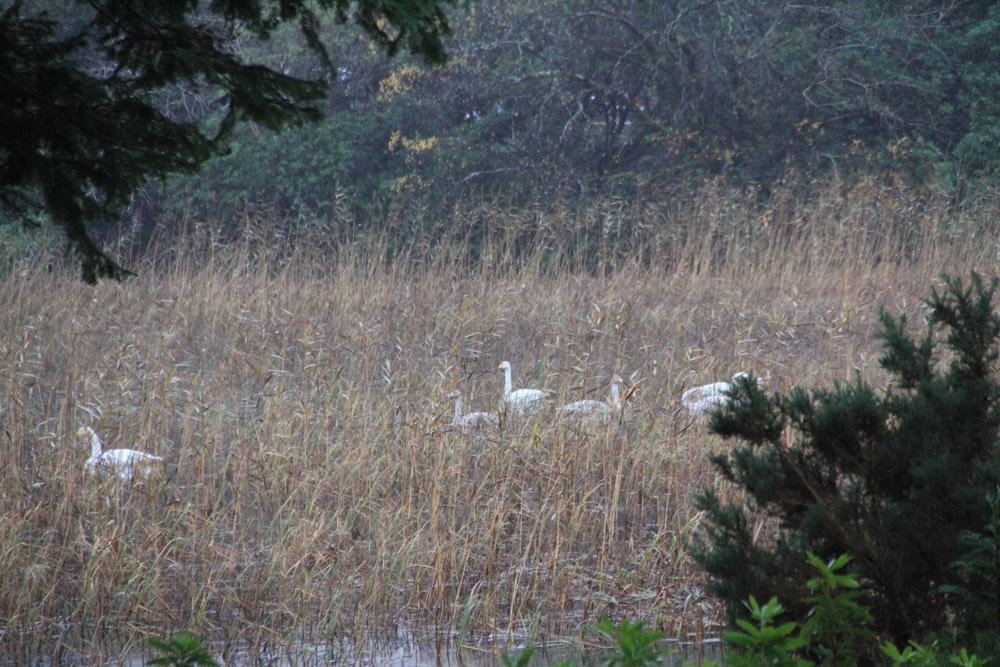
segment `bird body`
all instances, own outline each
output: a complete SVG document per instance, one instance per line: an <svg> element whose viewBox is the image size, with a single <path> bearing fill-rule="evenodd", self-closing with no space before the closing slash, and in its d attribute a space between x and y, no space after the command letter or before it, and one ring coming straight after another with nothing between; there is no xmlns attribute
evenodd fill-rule
<svg viewBox="0 0 1000 667"><path fill-rule="evenodd" d="M708 399L724 398L726 393L732 390L733 386L730 382L716 382L708 384L694 387L685 391L682 395L681 401L685 406Z"/></svg>
<svg viewBox="0 0 1000 667"><path fill-rule="evenodd" d="M553 396L552 392L538 389L524 389L512 390L511 364L507 361L503 361L498 367L504 374L504 401L506 408L515 410L518 415L525 415L535 411L539 408L544 400Z"/></svg>
<svg viewBox="0 0 1000 667"><path fill-rule="evenodd" d="M681 403L691 414L704 415L716 407L729 404L731 400L730 395L735 388L735 383L741 378L749 376L745 371L732 375L732 382L721 381L694 387L685 391L681 397ZM757 377L757 385L761 385L761 379Z"/></svg>
<svg viewBox="0 0 1000 667"><path fill-rule="evenodd" d="M692 415L706 415L713 409L720 406L729 404L729 397L722 393L714 394L695 399L691 399L683 403L685 407Z"/></svg>
<svg viewBox="0 0 1000 667"><path fill-rule="evenodd" d="M487 427L497 428L499 424L498 415L480 411L474 411L467 414L463 414L463 399L461 391L455 391L448 396L455 399L455 413L453 421L453 425L466 432L473 431L479 431Z"/></svg>
<svg viewBox="0 0 1000 667"><path fill-rule="evenodd" d="M103 442L92 428L85 426L79 429L77 433L82 437L90 437L91 455L84 465L91 474L102 475L117 474L121 480L126 482L137 478L147 478L152 475L154 466L163 460L161 457L131 449L116 449L103 451Z"/></svg>
<svg viewBox="0 0 1000 667"><path fill-rule="evenodd" d="M620 387L623 382L622 377L615 375L611 381L609 402L591 399L587 399L574 402L562 406L561 411L566 415L579 417L591 415L605 417L611 413L620 411L622 407L620 392Z"/></svg>
<svg viewBox="0 0 1000 667"><path fill-rule="evenodd" d="M610 407L607 402L591 399L579 400L562 406L561 410L565 413L578 415L589 414L606 414L610 411Z"/></svg>

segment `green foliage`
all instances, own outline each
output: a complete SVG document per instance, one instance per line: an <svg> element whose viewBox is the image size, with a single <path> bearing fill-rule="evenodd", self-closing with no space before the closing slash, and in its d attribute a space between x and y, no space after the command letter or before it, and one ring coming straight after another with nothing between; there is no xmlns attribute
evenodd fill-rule
<svg viewBox="0 0 1000 667"><path fill-rule="evenodd" d="M872 635L867 627L873 620L867 608L856 602L860 585L856 575L841 572L852 559L845 554L826 564L810 552L807 559L817 575L806 584L812 595L804 599L811 606L805 622L789 621L777 625L777 619L785 610L775 597L761 607L752 595L747 606L751 619L738 619L737 624L742 631L725 632L726 643L735 650L728 650L722 663L734 667L757 667L763 665L779 665L793 667L809 667L813 665L857 665L863 656L854 650ZM901 652L890 642L880 647L882 653L890 659L892 665L941 665L941 657L936 643L926 646L912 642ZM948 665L982 666L986 662L963 649L948 657Z"/></svg>
<svg viewBox="0 0 1000 667"><path fill-rule="evenodd" d="M884 4L844 1L790 6L786 3L597 2L590 8L544 0L522 0L516 3L486 4L457 27L461 42L451 68L419 80L404 93L407 103L421 110L419 117L433 119L439 141L419 172L427 197L458 191L516 193L520 202L550 202L566 193L634 196L721 175L740 183L770 183L791 169L813 175L832 169L839 174L888 172L923 181L953 172L956 160L975 171L995 168L996 112L993 106L996 72L996 10L983 3L966 3L943 9L938 2L913 2L888 8Z"/></svg>
<svg viewBox="0 0 1000 667"><path fill-rule="evenodd" d="M116 221L149 178L174 177L155 210L213 219L237 219L249 202L278 207L279 218L329 214L332 188L353 200L357 219L400 235L433 232L434 221L483 200L539 212L563 204L580 211L600 196L635 202L691 191L692 184L720 181L768 192L767 185L795 173L807 185L829 170L847 178L873 174L958 187L966 175L996 176L1000 151L1000 105L996 101L1000 10L991 3L874 3L840 0L818 4L597 1L584 5L547 0L465 3L454 0L290 0L274 4L225 0L204 5L176 0L136 3L39 1L14 3L0 15L0 99L6 122L0 136L0 203L8 216L46 212L65 230L89 280L126 273L90 239L87 223ZM381 50L362 48L321 24L324 17L357 25ZM579 231L579 247L596 248L614 234L597 224ZM324 117L324 123L275 138L258 130L297 127ZM475 246L483 240L485 223L472 222L462 233ZM442 64L451 31L449 68L419 69L413 59ZM390 67L381 55L412 52ZM443 11L459 4L465 9L452 21ZM240 121L251 121L252 129L236 134ZM540 242L526 232L524 246Z"/></svg>
<svg viewBox="0 0 1000 667"><path fill-rule="evenodd" d="M995 493L1000 477L1000 461L996 456L1000 423L1000 388L996 376L1000 320L991 307L998 281L986 285L974 274L967 289L959 280L946 278L944 292L932 291L927 334L918 342L909 335L905 318L882 317L885 352L880 363L894 378L883 396L861 382L808 392L802 389L771 397L750 385L742 387L742 400L713 417L712 428L727 438L741 438L745 444L713 460L724 477L747 491L747 501L725 503L709 488L697 500L707 517L707 529L693 555L713 577L713 591L725 600L733 621L745 615L739 602L752 593L785 600L792 617L804 623L808 614L829 615L854 625L866 620L861 607L872 609L874 634L902 644L946 629L948 607L941 585L964 587L974 581L979 594L959 601L960 628L982 648L996 624L996 572L992 539L996 513L982 498ZM806 553L824 554L851 553L859 587L830 608L823 596L838 580L813 580L811 598L797 601L794 595L811 577L802 564ZM776 529L770 539L755 539L752 531L759 516L770 517ZM849 655L855 648L826 639L823 644L838 655Z"/></svg>
<svg viewBox="0 0 1000 667"><path fill-rule="evenodd" d="M667 635L663 632L645 629L646 623L642 621L630 622L625 618L617 625L613 624L610 619L604 617L593 626L601 635L615 643L616 647L615 651L608 654L601 662L608 667L640 667L644 665L663 664L663 650L657 647L657 643Z"/></svg>
<svg viewBox="0 0 1000 667"><path fill-rule="evenodd" d="M291 128L279 135L263 135L256 137L248 128L235 133L232 153L207 162L198 175L175 177L165 184L163 205L166 212L195 219L212 219L222 223L237 219L255 205L262 204L293 216L314 217L329 221L337 216L338 196L344 195L352 201L372 201L390 177L377 159L379 148L388 141L388 135L379 113L361 114L337 111L309 127Z"/></svg>
<svg viewBox="0 0 1000 667"><path fill-rule="evenodd" d="M1000 486L984 499L990 510L990 521L981 531L964 531L959 534L960 556L953 565L961 576L960 583L943 585L941 591L957 595L966 611L964 618L966 622L960 629L964 642L970 645L983 645L988 648L996 648L996 638L1000 633Z"/></svg>
<svg viewBox="0 0 1000 667"><path fill-rule="evenodd" d="M229 210L245 175L244 199L257 197L297 214L305 210L324 215L322 182L333 174L361 207L388 200L391 213L378 217L369 209L357 218L400 235L426 233L435 221L483 201L535 211L566 205L580 211L602 196L633 202L691 190L693 183L768 184L794 173L810 188L817 176L832 170L845 179L883 176L957 188L960 175L995 172L998 107L995 103L997 10L978 3L915 2L887 9L883 3L843 2L791 6L785 3L594 2L592 8L553 0L477 3L457 19L449 67L420 71L406 58L390 66L348 44L331 52L342 78L328 102L326 127L272 138L240 138L241 158L222 159L200 183L197 209L188 207L186 187L167 206L192 212ZM308 52L289 49L287 40L270 47L270 57L295 71L308 71ZM598 246L609 228L580 229L580 246ZM486 232L484 223L471 222L462 234L475 244ZM434 244L434 237L403 240ZM753 185L766 197L768 186Z"/></svg>
<svg viewBox="0 0 1000 667"><path fill-rule="evenodd" d="M504 667L526 667L529 665L535 650L535 646L528 646L516 656L506 655L502 656L501 661Z"/></svg>
<svg viewBox="0 0 1000 667"><path fill-rule="evenodd" d="M231 131L238 122L249 121L273 131L321 118L316 104L328 87L320 76L299 78L243 58L236 46L243 40L266 39L281 25L296 21L307 45L329 71L332 64L318 36L319 11L331 12L340 22L353 21L391 55L403 46L437 64L445 60L442 38L451 31L442 7L458 0L283 0L280 4L225 0L202 5L184 0L146 0L124 3L111 0L80 1L71 5L13 2L0 10L0 105L5 119L0 134L0 206L9 215L31 218L45 211L63 230L82 264L84 280L92 283L101 278L119 279L129 274L93 242L86 226L91 221L118 218L132 196L149 178L196 171L207 160L228 151Z"/></svg>
<svg viewBox="0 0 1000 667"><path fill-rule="evenodd" d="M776 619L786 611L774 596L762 607L751 594L748 601L749 619L737 619L736 624L742 631L725 632L726 643L738 650L727 654L725 663L736 667L748 667L756 665L786 665L790 667L804 667L815 664L834 665L855 665L859 656L858 647L861 641L872 635L866 627L872 620L868 609L857 602L859 585L855 575L842 572L851 559L844 554L826 564L814 554L808 553L808 562L818 575L806 582L810 595L803 600L810 609L804 621L788 621L777 625Z"/></svg>
<svg viewBox="0 0 1000 667"><path fill-rule="evenodd" d="M44 227L40 221L35 223L28 221L27 224L4 223L0 221L0 277L5 277L16 271L34 266L50 264L59 256L51 252L58 247L59 238L56 230Z"/></svg>
<svg viewBox="0 0 1000 667"><path fill-rule="evenodd" d="M750 612L750 620L738 619L737 624L742 632L732 631L725 633L725 639L730 644L743 650L727 656L726 663L738 667L760 665L776 665L784 667L804 667L812 663L805 659L795 657L795 653L807 645L807 639L797 635L798 624L792 621L775 626L775 618L786 611L773 596L763 607L759 605L754 597L750 595L747 606Z"/></svg>
<svg viewBox="0 0 1000 667"><path fill-rule="evenodd" d="M706 661L704 667L713 667L720 664L730 667L760 667L766 665L778 667L849 666L859 664L864 656L856 650L873 636L868 627L873 621L868 608L857 602L860 585L856 574L845 571L852 558L842 554L827 564L810 552L807 561L814 576L806 583L809 594L803 601L809 606L805 620L778 620L787 610L774 596L762 606L752 594L745 603L749 617L736 620L737 629L724 633L727 648L720 662ZM645 623L623 621L617 625L604 618L593 627L615 645L598 660L609 667L638 667L665 663L670 658L667 649L656 646L665 637L663 633L645 630ZM981 667L987 662L963 649L942 658L937 642L926 645L911 642L901 651L889 641L878 648L892 665L938 666L945 658L948 664L966 667ZM530 647L515 659L505 655L503 665L528 665L534 652Z"/></svg>
<svg viewBox="0 0 1000 667"><path fill-rule="evenodd" d="M615 625L608 617L602 617L593 627L605 641L610 641L613 645L600 658L600 663L609 667L639 667L664 664L668 657L668 650L657 644L666 637L666 633L646 629L646 622L642 621L631 622L626 619ZM520 667L530 665L535 649L530 646L516 656L504 655L501 661L505 667ZM554 667L563 667L572 663L562 661L554 663Z"/></svg>
<svg viewBox="0 0 1000 667"><path fill-rule="evenodd" d="M802 626L802 636L806 637L825 664L844 665L855 664L859 658L858 641L873 636L868 627L873 621L869 610L858 602L862 595L856 576L841 572L852 559L843 554L827 565L811 552L807 555L810 563L820 575L806 582L811 595L805 598L805 602L811 606L811 612Z"/></svg>
<svg viewBox="0 0 1000 667"><path fill-rule="evenodd" d="M890 642L881 647L883 654L889 658L893 666L910 665L917 667L937 667L942 664L957 665L964 667L982 667L988 663L989 659L982 659L970 654L963 648L958 653L948 656L947 663L943 663L937 644L923 645L916 642L911 642L901 651Z"/></svg>
<svg viewBox="0 0 1000 667"><path fill-rule="evenodd" d="M954 149L955 156L964 170L974 173L981 172L996 174L1000 166L1000 122L1000 100L988 91L995 91L1000 81L1000 54L996 47L1000 33L1000 7L990 3L987 11L969 24L966 29L952 37L953 48L960 53L964 63L960 102L957 106L964 111L966 118L962 128L963 133Z"/></svg>
<svg viewBox="0 0 1000 667"><path fill-rule="evenodd" d="M182 633L167 639L152 638L149 644L164 655L149 660L147 665L159 665L167 667L219 667L219 663L212 658L210 653L206 650L200 638L188 633Z"/></svg>

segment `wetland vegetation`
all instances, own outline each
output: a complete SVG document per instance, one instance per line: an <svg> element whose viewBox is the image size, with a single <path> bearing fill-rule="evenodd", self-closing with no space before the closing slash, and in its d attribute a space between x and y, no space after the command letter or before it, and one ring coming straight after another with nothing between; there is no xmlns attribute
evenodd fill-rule
<svg viewBox="0 0 1000 667"><path fill-rule="evenodd" d="M667 636L696 646L719 635L724 616L687 552L702 519L691 500L704 485L718 481L708 456L725 443L679 407L684 389L751 370L778 390L862 378L879 387L879 308L920 320L929 288L944 274L996 273L1000 247L991 206L961 210L907 191L832 184L804 202L788 198L761 211L734 194L709 193L669 207L629 210L597 206L574 215L556 210L536 217L527 247L524 217L483 207L478 222L487 230L473 263L457 235L430 246L306 226L283 243L268 220L248 219L243 235L221 242L206 225L190 225L187 234L150 247L130 264L140 275L121 284L81 285L71 263L8 257L0 287L0 415L4 443L0 450L0 605L4 618L0 661L9 664L68 661L100 665L148 650L148 638L189 630L204 636L220 657L300 655L305 646L329 652L395 645L400 636L503 654L519 644L577 637L598 618L642 619ZM452 390L462 390L467 410L499 411L502 359L514 362L516 385L552 389L559 404L605 396L614 374L626 379L621 421L570 421L550 412L522 420L505 414L500 430L469 434L454 428ZM80 426L92 426L109 447L133 447L165 458L164 474L124 487L86 474L89 443L75 435ZM629 248L582 248L572 230L618 226L635 229Z"/></svg>

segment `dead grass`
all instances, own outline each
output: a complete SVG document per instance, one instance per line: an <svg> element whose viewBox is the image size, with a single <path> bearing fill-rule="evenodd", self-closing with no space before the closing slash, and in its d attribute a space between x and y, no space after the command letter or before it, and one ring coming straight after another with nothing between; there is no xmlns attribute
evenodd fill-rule
<svg viewBox="0 0 1000 667"><path fill-rule="evenodd" d="M644 245L623 251L608 241L600 250L615 268L602 275L576 270L567 228L623 225L619 208L595 209L593 220L543 219L535 255L515 262L511 238L499 233L485 240L482 261L470 269L455 245L377 262L371 247L343 246L333 263L303 242L276 263L255 245L203 246L182 252L124 284L87 288L66 274L32 270L9 274L0 287L0 420L0 608L5 621L0 653L4 662L28 664L53 655L99 664L145 646L145 637L189 629L215 640L224 655L281 655L303 643L358 647L412 632L504 648L507 639L573 636L600 614L648 619L684 641L714 632L719 614L685 552L701 520L691 502L699 488L715 479L707 456L724 444L676 409L683 388L749 370L770 377L770 387L818 386L860 375L879 385L878 309L921 318L922 300L942 273L997 272L999 238L987 226L941 208L908 206L901 194L831 190L806 206L779 203L762 212L723 194L703 197L687 208L644 211L628 224L650 226ZM604 395L611 374L631 378L623 424L574 424L546 415L476 438L452 430L448 390L462 388L468 409L496 410L502 387L497 365L506 358L514 364L515 384L554 389L562 402ZM73 435L80 424L91 424L110 446L133 446L167 458L167 475L121 493L85 477L86 447Z"/></svg>

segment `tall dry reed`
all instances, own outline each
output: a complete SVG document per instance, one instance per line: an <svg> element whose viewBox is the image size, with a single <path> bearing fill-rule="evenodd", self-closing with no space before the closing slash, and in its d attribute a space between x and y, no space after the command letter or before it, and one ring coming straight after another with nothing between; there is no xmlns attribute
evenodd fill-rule
<svg viewBox="0 0 1000 667"><path fill-rule="evenodd" d="M683 388L752 369L777 390L862 377L879 384L878 309L921 317L921 301L943 273L997 272L999 236L943 207L914 207L882 191L839 193L832 189L805 206L778 203L763 211L720 192L679 207L624 212L612 203L572 217L557 210L537 220L536 249L526 252L507 211L479 211L499 231L484 238L476 262L468 262L458 241L388 257L378 238L316 251L307 238L275 250L251 235L225 245L205 234L178 241L126 283L86 287L70 275L38 268L9 273L0 286L0 409L4 442L0 450L0 659L14 665L61 657L95 665L143 649L147 637L188 629L208 637L223 655L254 663L312 646L323 656L417 635L504 648L507 641L573 636L599 614L648 619L684 641L715 631L719 617L685 551L701 521L690 500L703 485L717 481L707 457L724 444L678 408ZM497 411L502 381L496 365L507 358L514 364L516 385L551 388L560 402L604 396L613 373L630 379L622 423L564 421L551 412L531 420L506 419L500 431L471 436L452 429L449 390L461 388L469 409ZM86 476L87 447L73 433L91 424L110 446L138 447L167 459L165 474L125 489ZM609 232L600 247L607 271L581 271L570 228L608 229L627 224L652 229L643 244L622 250Z"/></svg>

